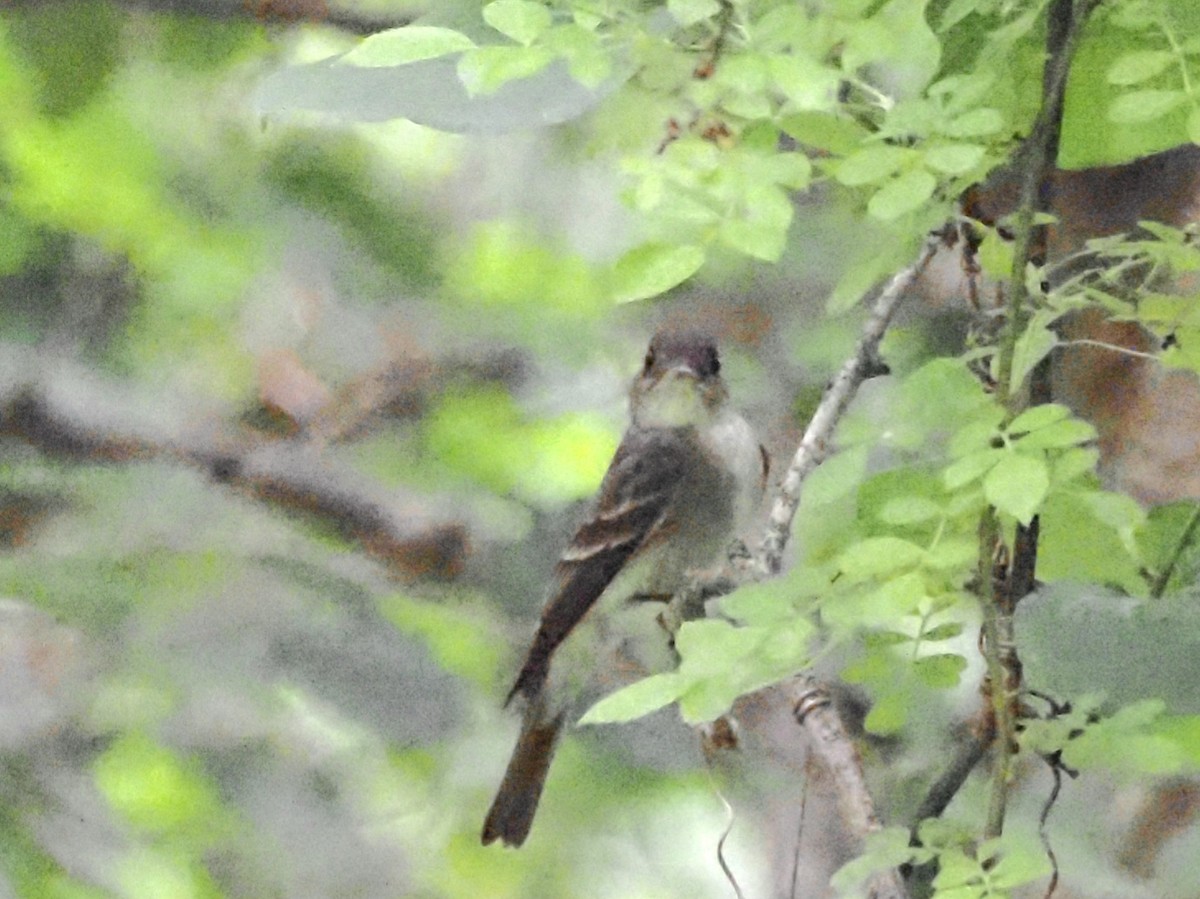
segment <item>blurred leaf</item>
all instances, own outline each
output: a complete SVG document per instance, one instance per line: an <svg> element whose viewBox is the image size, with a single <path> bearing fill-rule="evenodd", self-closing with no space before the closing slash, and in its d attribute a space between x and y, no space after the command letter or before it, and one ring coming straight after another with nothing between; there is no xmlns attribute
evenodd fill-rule
<svg viewBox="0 0 1200 899"><path fill-rule="evenodd" d="M213 827L220 819L220 803L215 789L194 763L188 763L169 750L153 742L145 734L129 733L116 740L95 762L96 784L112 806L136 827L155 833L186 831L196 838L211 840L221 836Z"/></svg>
<svg viewBox="0 0 1200 899"><path fill-rule="evenodd" d="M451 29L429 26L408 25L369 35L353 49L336 60L336 64L368 67L400 65L459 52L473 48L475 44L469 37Z"/></svg>
<svg viewBox="0 0 1200 899"><path fill-rule="evenodd" d="M528 45L549 28L552 21L551 14L545 5L534 0L494 0L483 7L482 14L484 21L499 32L521 44Z"/></svg>
<svg viewBox="0 0 1200 899"><path fill-rule="evenodd" d="M77 0L71 3L36 6L7 11L11 37L15 45L36 68L41 81L39 93L43 109L51 116L60 117L74 113L104 89L119 61L122 51L122 25L116 6L97 0Z"/></svg>
<svg viewBox="0 0 1200 899"><path fill-rule="evenodd" d="M936 177L921 168L904 173L879 189L868 202L868 212L875 218L885 221L890 221L915 210L932 197L937 185Z"/></svg>
<svg viewBox="0 0 1200 899"><path fill-rule="evenodd" d="M379 601L384 616L403 632L421 637L430 648L437 661L446 671L485 687L493 684L502 668L503 650L484 621L480 621L480 610L475 608L455 608L443 603L430 603L397 594Z"/></svg>
<svg viewBox="0 0 1200 899"><path fill-rule="evenodd" d="M696 273L705 261L705 253L701 247L692 245L677 246L659 243L651 243L636 247L626 252L617 262L614 269L613 296L616 302L627 302L654 297L678 285Z"/></svg>
<svg viewBox="0 0 1200 899"><path fill-rule="evenodd" d="M579 724L586 725L628 722L649 714L677 700L688 685L676 672L649 676L609 695L592 706L580 719Z"/></svg>
<svg viewBox="0 0 1200 899"><path fill-rule="evenodd" d="M1173 52L1166 50L1143 50L1127 52L1113 61L1107 72L1107 79L1110 84L1127 86L1143 82L1162 72L1173 64L1177 58Z"/></svg>
<svg viewBox="0 0 1200 899"><path fill-rule="evenodd" d="M984 493L989 502L1001 511L1011 515L1026 525L1040 508L1049 490L1050 480L1046 462L1041 458L1015 453L1003 453L984 478Z"/></svg>
<svg viewBox="0 0 1200 899"><path fill-rule="evenodd" d="M545 69L555 57L548 49L538 47L483 46L463 54L459 59L457 71L469 94L473 96L493 94L506 83L528 79Z"/></svg>

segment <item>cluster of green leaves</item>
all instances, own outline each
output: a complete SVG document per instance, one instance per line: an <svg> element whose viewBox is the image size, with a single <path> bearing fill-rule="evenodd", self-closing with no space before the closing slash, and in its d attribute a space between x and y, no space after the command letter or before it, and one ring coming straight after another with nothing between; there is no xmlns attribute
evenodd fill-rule
<svg viewBox="0 0 1200 899"><path fill-rule="evenodd" d="M456 55L458 76L471 93L485 97L511 82L534 79L558 60L572 79L608 98L595 118L597 147L620 149L630 186L625 195L641 225L640 242L617 261L605 290L618 301L655 296L691 277L718 250L769 262L781 258L793 216L792 192L832 181L863 205L867 215L884 226L879 243L845 271L832 303L838 309L854 303L873 281L902 262L922 232L944 219L955 196L1008 158L1016 138L1029 128L1040 94L1044 0L886 0L844 0L808 6L783 0L674 0L663 7L633 3L582 3L569 0L496 0L483 6L480 41L452 28L417 25L371 35L338 62L358 66L398 66L435 57ZM1197 44L1179 36L1194 34L1196 13L1189 0L1141 0L1096 12L1072 73L1060 159L1067 166L1117 163L1185 141L1199 121L1188 68ZM1094 129L1094 109L1105 108L1118 129Z"/></svg>
<svg viewBox="0 0 1200 899"><path fill-rule="evenodd" d="M1134 45L1113 59L1106 73L1107 81L1122 90L1107 109L1108 119L1116 125L1136 125L1158 122L1176 112L1185 117L1187 134L1191 141L1200 143L1200 96L1192 82L1195 73L1200 72L1200 41L1195 30L1200 26L1200 15L1194 6L1150 0L1124 4L1115 10L1112 20L1114 26L1128 32Z"/></svg>
<svg viewBox="0 0 1200 899"><path fill-rule="evenodd" d="M867 835L864 854L839 869L831 884L844 895L855 895L872 874L905 864L922 865L936 862L938 872L932 884L938 899L1006 899L1018 888L1038 881L1050 873L1050 865L1042 848L1026 839L1007 835L977 843L974 832L963 822L946 819L928 819L918 828L919 846L911 846L908 829L892 827Z"/></svg>

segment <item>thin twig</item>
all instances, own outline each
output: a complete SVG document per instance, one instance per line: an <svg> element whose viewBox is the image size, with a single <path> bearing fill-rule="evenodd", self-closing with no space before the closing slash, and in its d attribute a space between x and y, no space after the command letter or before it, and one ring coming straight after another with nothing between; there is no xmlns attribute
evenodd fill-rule
<svg viewBox="0 0 1200 899"><path fill-rule="evenodd" d="M1058 344L1063 347L1080 346L1089 346L1136 358L1157 362L1161 362L1161 357L1157 354L1140 351L1094 339L1084 338L1077 338Z"/></svg>
<svg viewBox="0 0 1200 899"><path fill-rule="evenodd" d="M1200 504L1198 504L1188 521L1177 542L1167 563L1154 581L1151 591L1151 596L1157 599L1163 596L1173 573L1183 555L1193 542L1197 529L1200 525Z"/></svg>
<svg viewBox="0 0 1200 899"><path fill-rule="evenodd" d="M916 262L895 275L876 299L852 357L848 359L830 385L813 415L782 481L769 520L766 532L754 561L758 576L763 577L779 574L783 555L801 498L804 481L824 459L835 429L862 382L886 371L878 357L879 344L898 305L947 238L944 228L927 236Z"/></svg>

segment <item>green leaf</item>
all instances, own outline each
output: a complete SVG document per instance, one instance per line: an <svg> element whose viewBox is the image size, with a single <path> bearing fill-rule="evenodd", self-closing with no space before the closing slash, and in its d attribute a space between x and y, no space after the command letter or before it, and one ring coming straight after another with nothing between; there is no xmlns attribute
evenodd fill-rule
<svg viewBox="0 0 1200 899"><path fill-rule="evenodd" d="M942 144L930 147L925 153L925 164L933 169L951 175L961 175L974 169L983 159L986 148L977 144Z"/></svg>
<svg viewBox="0 0 1200 899"><path fill-rule="evenodd" d="M535 75L553 60L554 55L544 47L485 46L476 48L463 54L458 63L458 75L470 94L479 95L493 93L506 83Z"/></svg>
<svg viewBox="0 0 1200 899"><path fill-rule="evenodd" d="M717 0L668 0L667 8L676 21L683 26L689 26L701 21L711 18L720 12L721 7Z"/></svg>
<svg viewBox="0 0 1200 899"><path fill-rule="evenodd" d="M1014 258L1013 241L1000 236L994 229L988 229L978 251L978 259L985 275L993 279L1003 281L1011 277Z"/></svg>
<svg viewBox="0 0 1200 899"><path fill-rule="evenodd" d="M947 490L954 491L982 477L989 472L1005 457L1009 455L1004 449L990 448L963 456L943 471L943 482Z"/></svg>
<svg viewBox="0 0 1200 899"><path fill-rule="evenodd" d="M679 699L688 684L676 671L652 676L629 685L603 698L589 709L579 721L579 725L587 725L628 722L647 715Z"/></svg>
<svg viewBox="0 0 1200 899"><path fill-rule="evenodd" d="M1140 83L1153 77L1172 65L1176 60L1175 53L1165 50L1152 50L1148 51L1131 51L1120 56L1112 63L1107 72L1107 80L1110 84L1127 86Z"/></svg>
<svg viewBox="0 0 1200 899"><path fill-rule="evenodd" d="M656 296L678 285L696 273L705 261L705 253L701 247L690 245L677 246L669 244L653 243L636 247L626 252L617 262L614 269L613 299L617 302L628 302Z"/></svg>
<svg viewBox="0 0 1200 899"><path fill-rule="evenodd" d="M985 107L971 110L944 126L942 130L946 136L963 138L988 136L1001 130L1004 125L1004 118L998 110L991 108Z"/></svg>
<svg viewBox="0 0 1200 899"><path fill-rule="evenodd" d="M1008 426L1006 430L1011 435L1019 435L1025 432L1032 432L1069 417L1071 413L1069 408L1059 403L1044 403L1030 408L1018 415Z"/></svg>
<svg viewBox="0 0 1200 899"><path fill-rule="evenodd" d="M726 219L722 224L719 234L723 242L754 258L770 262L778 261L786 245L787 232L794 213L794 208L787 193L775 184L754 186L746 191L744 217Z"/></svg>
<svg viewBox="0 0 1200 899"><path fill-rule="evenodd" d="M962 634L964 628L962 622L952 621L934 627L921 634L921 640L927 642L937 642L952 639Z"/></svg>
<svg viewBox="0 0 1200 899"><path fill-rule="evenodd" d="M877 191L868 203L868 211L871 216L882 221L891 221L918 208L932 196L937 186L937 179L927 171L920 169L904 173Z"/></svg>
<svg viewBox="0 0 1200 899"><path fill-rule="evenodd" d="M895 173L916 155L916 151L906 148L889 145L874 145L859 150L838 164L836 171L836 177L839 182L847 186L858 186L882 181Z"/></svg>
<svg viewBox="0 0 1200 899"><path fill-rule="evenodd" d="M1028 524L1043 502L1048 492L1050 482L1048 468L1043 458L1014 453L1005 453L984 478L984 493L987 500L999 510L1011 515L1024 524Z"/></svg>
<svg viewBox="0 0 1200 899"><path fill-rule="evenodd" d="M336 60L336 64L368 67L395 66L468 50L476 46L474 42L464 34L450 29L427 26L405 26L387 30L368 36L352 50Z"/></svg>
<svg viewBox="0 0 1200 899"><path fill-rule="evenodd" d="M732 593L721 598L720 607L726 615L748 625L771 626L794 618L797 614L793 604L796 588L790 576L742 585Z"/></svg>
<svg viewBox="0 0 1200 899"><path fill-rule="evenodd" d="M859 148L868 133L860 124L851 119L834 114L814 111L810 112L799 112L784 117L779 123L782 130L802 145L825 151L836 156L848 156Z"/></svg>
<svg viewBox="0 0 1200 899"><path fill-rule="evenodd" d="M1058 344L1058 338L1050 329L1039 324L1037 319L1038 313L1018 338L1014 349L1011 375L1013 389L1018 389L1028 375Z"/></svg>
<svg viewBox="0 0 1200 899"><path fill-rule="evenodd" d="M923 496L901 496L889 500L879 512L879 519L887 523L897 525L918 524L936 519L945 513L943 508L938 504Z"/></svg>
<svg viewBox="0 0 1200 899"><path fill-rule="evenodd" d="M919 680L929 686L937 688L948 688L958 685L962 672L967 668L967 660L960 655L952 653L946 653L920 657L914 663L914 670Z"/></svg>
<svg viewBox="0 0 1200 899"><path fill-rule="evenodd" d="M883 695L877 699L864 721L864 726L867 731L879 735L888 735L898 732L906 722L911 702L911 697L908 691L897 691Z"/></svg>
<svg viewBox="0 0 1200 899"><path fill-rule="evenodd" d="M838 557L838 567L851 582L864 580L914 566L920 562L924 553L921 547L907 540L886 536L868 538L850 546Z"/></svg>
<svg viewBox="0 0 1200 899"><path fill-rule="evenodd" d="M1026 435L1014 438L1014 444L1018 450L1023 452L1046 449L1064 449L1094 440L1098 437L1095 427L1088 423L1078 419L1066 419L1054 424L1041 428Z"/></svg>
<svg viewBox="0 0 1200 899"><path fill-rule="evenodd" d="M837 92L840 81L839 73L803 55L791 53L787 54L773 54L768 57L768 74L774 83L787 99L791 110L821 112L834 109L837 104Z"/></svg>
<svg viewBox="0 0 1200 899"><path fill-rule="evenodd" d="M865 476L869 447L864 445L838 452L824 461L809 477L804 487L803 502L806 510L812 510L835 501L849 494L858 488Z"/></svg>
<svg viewBox="0 0 1200 899"><path fill-rule="evenodd" d="M495 0L483 7L482 14L485 22L493 28L516 42L528 46L552 25L552 17L549 9L541 3L530 0Z"/></svg>
<svg viewBox="0 0 1200 899"><path fill-rule="evenodd" d="M1133 124L1149 122L1162 118L1187 101L1187 95L1182 90L1143 90L1122 94L1113 102L1108 111L1108 121L1117 124Z"/></svg>

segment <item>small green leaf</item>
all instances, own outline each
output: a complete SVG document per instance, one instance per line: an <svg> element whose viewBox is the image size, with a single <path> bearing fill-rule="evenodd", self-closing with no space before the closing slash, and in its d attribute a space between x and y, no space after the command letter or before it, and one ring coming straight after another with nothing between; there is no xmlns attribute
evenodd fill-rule
<svg viewBox="0 0 1200 899"><path fill-rule="evenodd" d="M493 28L516 42L528 46L552 25L552 17L550 11L546 6L533 0L495 0L483 7L482 14L485 22Z"/></svg>
<svg viewBox="0 0 1200 899"><path fill-rule="evenodd" d="M669 244L652 243L636 247L625 253L615 264L613 297L616 302L628 302L656 296L680 284L698 271L705 261L705 253L701 247L690 245L677 246Z"/></svg>
<svg viewBox="0 0 1200 899"><path fill-rule="evenodd" d="M877 699L864 721L864 726L867 731L879 735L886 735L895 733L901 729L907 719L911 698L907 691L897 691L885 695Z"/></svg>
<svg viewBox="0 0 1200 899"><path fill-rule="evenodd" d="M1132 51L1119 56L1109 67L1106 77L1109 84L1126 86L1140 83L1152 78L1173 64L1176 59L1175 54L1166 50L1153 50L1151 51Z"/></svg>
<svg viewBox="0 0 1200 899"><path fill-rule="evenodd" d="M1094 472L1097 466L1099 458L1099 450L1092 448L1085 449L1076 447L1068 450L1057 457L1053 463L1053 479L1055 483L1065 483L1073 480L1083 474Z"/></svg>
<svg viewBox="0 0 1200 899"><path fill-rule="evenodd" d="M985 275L997 280L1004 280L1010 277L1012 272L1014 256L1012 241L1001 236L993 229L988 229L978 252L978 259Z"/></svg>
<svg viewBox="0 0 1200 899"><path fill-rule="evenodd" d="M1014 446L1018 451L1027 452L1032 450L1055 449L1064 449L1097 439L1096 427L1079 419L1066 419L1014 439Z"/></svg>
<svg viewBox="0 0 1200 899"><path fill-rule="evenodd" d="M837 166L836 175L838 181L847 186L858 186L882 181L892 175L913 158L915 150L889 145L876 145L861 149L849 156Z"/></svg>
<svg viewBox="0 0 1200 899"><path fill-rule="evenodd" d="M985 151L983 146L976 144L943 144L931 147L925 153L925 164L933 169L951 175L960 175L972 170L982 161Z"/></svg>
<svg viewBox="0 0 1200 899"><path fill-rule="evenodd" d="M825 461L810 475L804 489L803 500L806 510L811 510L838 500L856 490L865 476L869 447L863 445L836 453Z"/></svg>
<svg viewBox="0 0 1200 899"><path fill-rule="evenodd" d="M837 103L837 92L840 81L839 73L803 55L790 54L772 54L768 59L768 74L778 88L788 100L791 109L803 112L821 112L834 109Z"/></svg>
<svg viewBox="0 0 1200 899"><path fill-rule="evenodd" d="M932 196L937 186L937 179L927 171L920 169L904 173L877 191L868 203L868 211L871 216L882 221L890 221L918 208Z"/></svg>
<svg viewBox="0 0 1200 899"><path fill-rule="evenodd" d="M868 133L861 125L851 119L824 112L808 111L785 116L779 123L782 130L802 145L822 150L837 156L848 156L860 146Z"/></svg>
<svg viewBox="0 0 1200 899"><path fill-rule="evenodd" d="M943 473L943 482L947 490L954 491L982 477L993 469L1007 453L1002 449L994 449L991 448L964 456L946 468Z"/></svg>
<svg viewBox="0 0 1200 899"><path fill-rule="evenodd" d="M395 66L463 51L473 48L475 43L464 34L450 29L427 26L406 26L387 30L370 35L353 49L336 60L336 64L368 67Z"/></svg>
<svg viewBox="0 0 1200 899"><path fill-rule="evenodd" d="M889 500L879 512L879 519L890 524L899 525L918 524L938 518L944 513L942 507L928 498L920 496L901 496Z"/></svg>
<svg viewBox="0 0 1200 899"><path fill-rule="evenodd" d="M960 635L963 631L963 626L962 622L952 621L934 627L924 632L921 636L921 640L929 642L934 642L952 639Z"/></svg>
<svg viewBox="0 0 1200 899"><path fill-rule="evenodd" d="M1048 469L1044 458L1015 453L1004 453L999 461L984 477L984 493L989 502L1001 511L1011 515L1024 524L1028 524L1039 509L1047 494L1050 482Z"/></svg>
<svg viewBox="0 0 1200 899"><path fill-rule="evenodd" d="M471 95L484 95L493 93L506 83L535 75L553 60L554 55L544 47L485 46L476 48L463 54L459 61L457 69L460 79Z"/></svg>
<svg viewBox="0 0 1200 899"><path fill-rule="evenodd" d="M1026 377L1059 343L1057 336L1046 327L1041 326L1034 319L1018 338L1014 349L1011 375L1013 388L1017 389L1023 384Z"/></svg>
<svg viewBox="0 0 1200 899"><path fill-rule="evenodd" d="M850 546L839 556L838 565L843 574L852 581L863 580L913 566L920 562L923 555L922 548L906 539L885 536L868 538Z"/></svg>
<svg viewBox="0 0 1200 899"><path fill-rule="evenodd" d="M1056 403L1046 403L1031 407L1020 414L1010 423L1006 430L1009 434L1018 435L1024 432L1032 432L1064 419L1070 416L1070 411L1066 406Z"/></svg>
<svg viewBox="0 0 1200 899"><path fill-rule="evenodd" d="M1186 101L1187 95L1183 91L1153 90L1143 90L1123 94L1112 103L1108 111L1108 121L1117 124L1132 124L1149 122L1162 118Z"/></svg>
<svg viewBox="0 0 1200 899"><path fill-rule="evenodd" d="M647 715L677 700L687 687L687 683L676 671L652 676L629 685L603 698L589 709L579 721L579 725L586 725L627 722Z"/></svg>
<svg viewBox="0 0 1200 899"><path fill-rule="evenodd" d="M937 688L947 688L955 686L959 683L960 677L967 665L967 660L960 655L952 653L947 653L921 657L914 662L914 670L919 680L929 686Z"/></svg>
<svg viewBox="0 0 1200 899"><path fill-rule="evenodd" d="M947 136L964 138L985 136L993 134L1001 130L1004 124L1004 118L998 110L991 108L985 107L971 110L951 122L942 129Z"/></svg>

